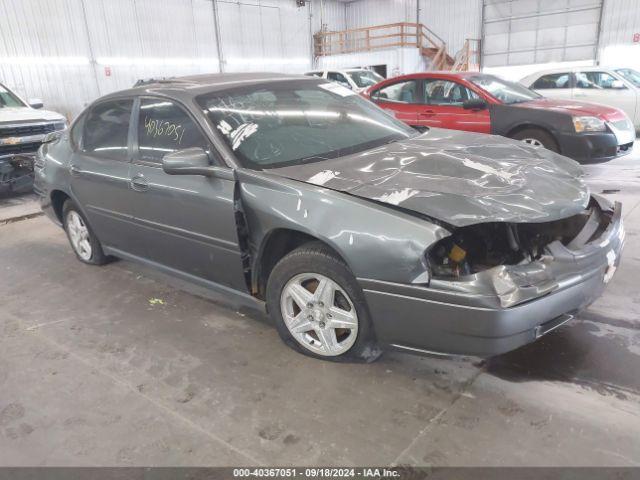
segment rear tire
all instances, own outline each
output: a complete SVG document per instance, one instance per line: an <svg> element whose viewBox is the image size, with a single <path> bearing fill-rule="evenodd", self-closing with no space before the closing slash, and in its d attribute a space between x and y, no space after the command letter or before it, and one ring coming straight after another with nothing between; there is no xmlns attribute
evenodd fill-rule
<svg viewBox="0 0 640 480"><path fill-rule="evenodd" d="M551 134L541 129L535 128L526 128L515 133L511 138L522 141L530 145L538 147L542 146L547 149L557 153L559 152L559 148L555 139Z"/></svg>
<svg viewBox="0 0 640 480"><path fill-rule="evenodd" d="M84 263L94 265L102 265L110 262L110 257L105 255L99 242L84 215L73 201L69 199L64 202L62 213L63 226L73 250L79 260Z"/></svg>
<svg viewBox="0 0 640 480"><path fill-rule="evenodd" d="M274 267L267 281L267 307L281 337L287 345L301 353L316 358L333 361L349 361L374 362L382 353L376 343L371 320L363 293L354 276L343 261L326 246L318 242L312 242L304 245L286 255Z"/></svg>

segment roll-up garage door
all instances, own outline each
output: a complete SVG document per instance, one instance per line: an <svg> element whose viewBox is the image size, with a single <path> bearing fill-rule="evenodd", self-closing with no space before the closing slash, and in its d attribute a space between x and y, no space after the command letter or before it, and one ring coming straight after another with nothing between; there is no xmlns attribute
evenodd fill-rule
<svg viewBox="0 0 640 480"><path fill-rule="evenodd" d="M484 13L483 18L483 65L488 67L586 60L595 58L602 6L602 0L483 0Z"/></svg>

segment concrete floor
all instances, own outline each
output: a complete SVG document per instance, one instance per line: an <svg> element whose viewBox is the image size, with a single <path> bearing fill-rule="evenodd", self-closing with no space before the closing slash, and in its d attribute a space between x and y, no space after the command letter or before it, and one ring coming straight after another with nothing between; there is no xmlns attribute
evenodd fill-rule
<svg viewBox="0 0 640 480"><path fill-rule="evenodd" d="M30 193L31 194L9 195L4 195L0 196L0 225L8 223L38 216L42 214L36 194Z"/></svg>
<svg viewBox="0 0 640 480"><path fill-rule="evenodd" d="M447 360L388 353L373 365L337 364L309 359L286 348L267 319L257 313L230 308L221 298L122 260L101 268L83 265L74 258L63 232L42 216L0 225L0 465L363 465L372 464L463 465L640 465L640 292L637 274L640 268L640 154L587 168L593 191L620 190L607 195L623 200L627 242L622 264L604 296L576 320L527 347L485 362L472 359Z"/></svg>

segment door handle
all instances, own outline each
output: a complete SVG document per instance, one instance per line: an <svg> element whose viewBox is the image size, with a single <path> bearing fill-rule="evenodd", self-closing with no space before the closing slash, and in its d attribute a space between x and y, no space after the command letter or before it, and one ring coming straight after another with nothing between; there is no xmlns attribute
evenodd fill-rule
<svg viewBox="0 0 640 480"><path fill-rule="evenodd" d="M138 174L131 178L130 183L131 188L136 191L140 192L144 192L148 190L149 186L148 182L142 174Z"/></svg>
<svg viewBox="0 0 640 480"><path fill-rule="evenodd" d="M70 168L70 172L72 176L77 177L82 173L82 170L74 164L71 164Z"/></svg>
<svg viewBox="0 0 640 480"><path fill-rule="evenodd" d="M420 112L417 114L421 117L431 117L435 115L436 113L435 111L431 110L425 110L427 111Z"/></svg>

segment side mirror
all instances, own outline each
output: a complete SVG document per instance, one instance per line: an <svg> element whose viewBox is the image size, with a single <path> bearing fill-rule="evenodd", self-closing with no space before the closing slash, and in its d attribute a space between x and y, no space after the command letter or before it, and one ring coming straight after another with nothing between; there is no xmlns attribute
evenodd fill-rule
<svg viewBox="0 0 640 480"><path fill-rule="evenodd" d="M486 108L487 108L487 103L482 99L479 98L475 99L470 99L463 102L463 108L467 110L482 110Z"/></svg>
<svg viewBox="0 0 640 480"><path fill-rule="evenodd" d="M233 179L233 173L227 169L210 165L209 155L201 148L197 147L193 147L169 153L164 156L162 162L162 166L165 173L172 175L198 175L210 177L216 177L229 179Z"/></svg>
<svg viewBox="0 0 640 480"><path fill-rule="evenodd" d="M625 89L626 87L623 81L617 79L612 81L611 86L612 89Z"/></svg>
<svg viewBox="0 0 640 480"><path fill-rule="evenodd" d="M34 98L28 100L28 103L31 108L38 109L42 108L44 105L43 106L43 101L40 99Z"/></svg>

